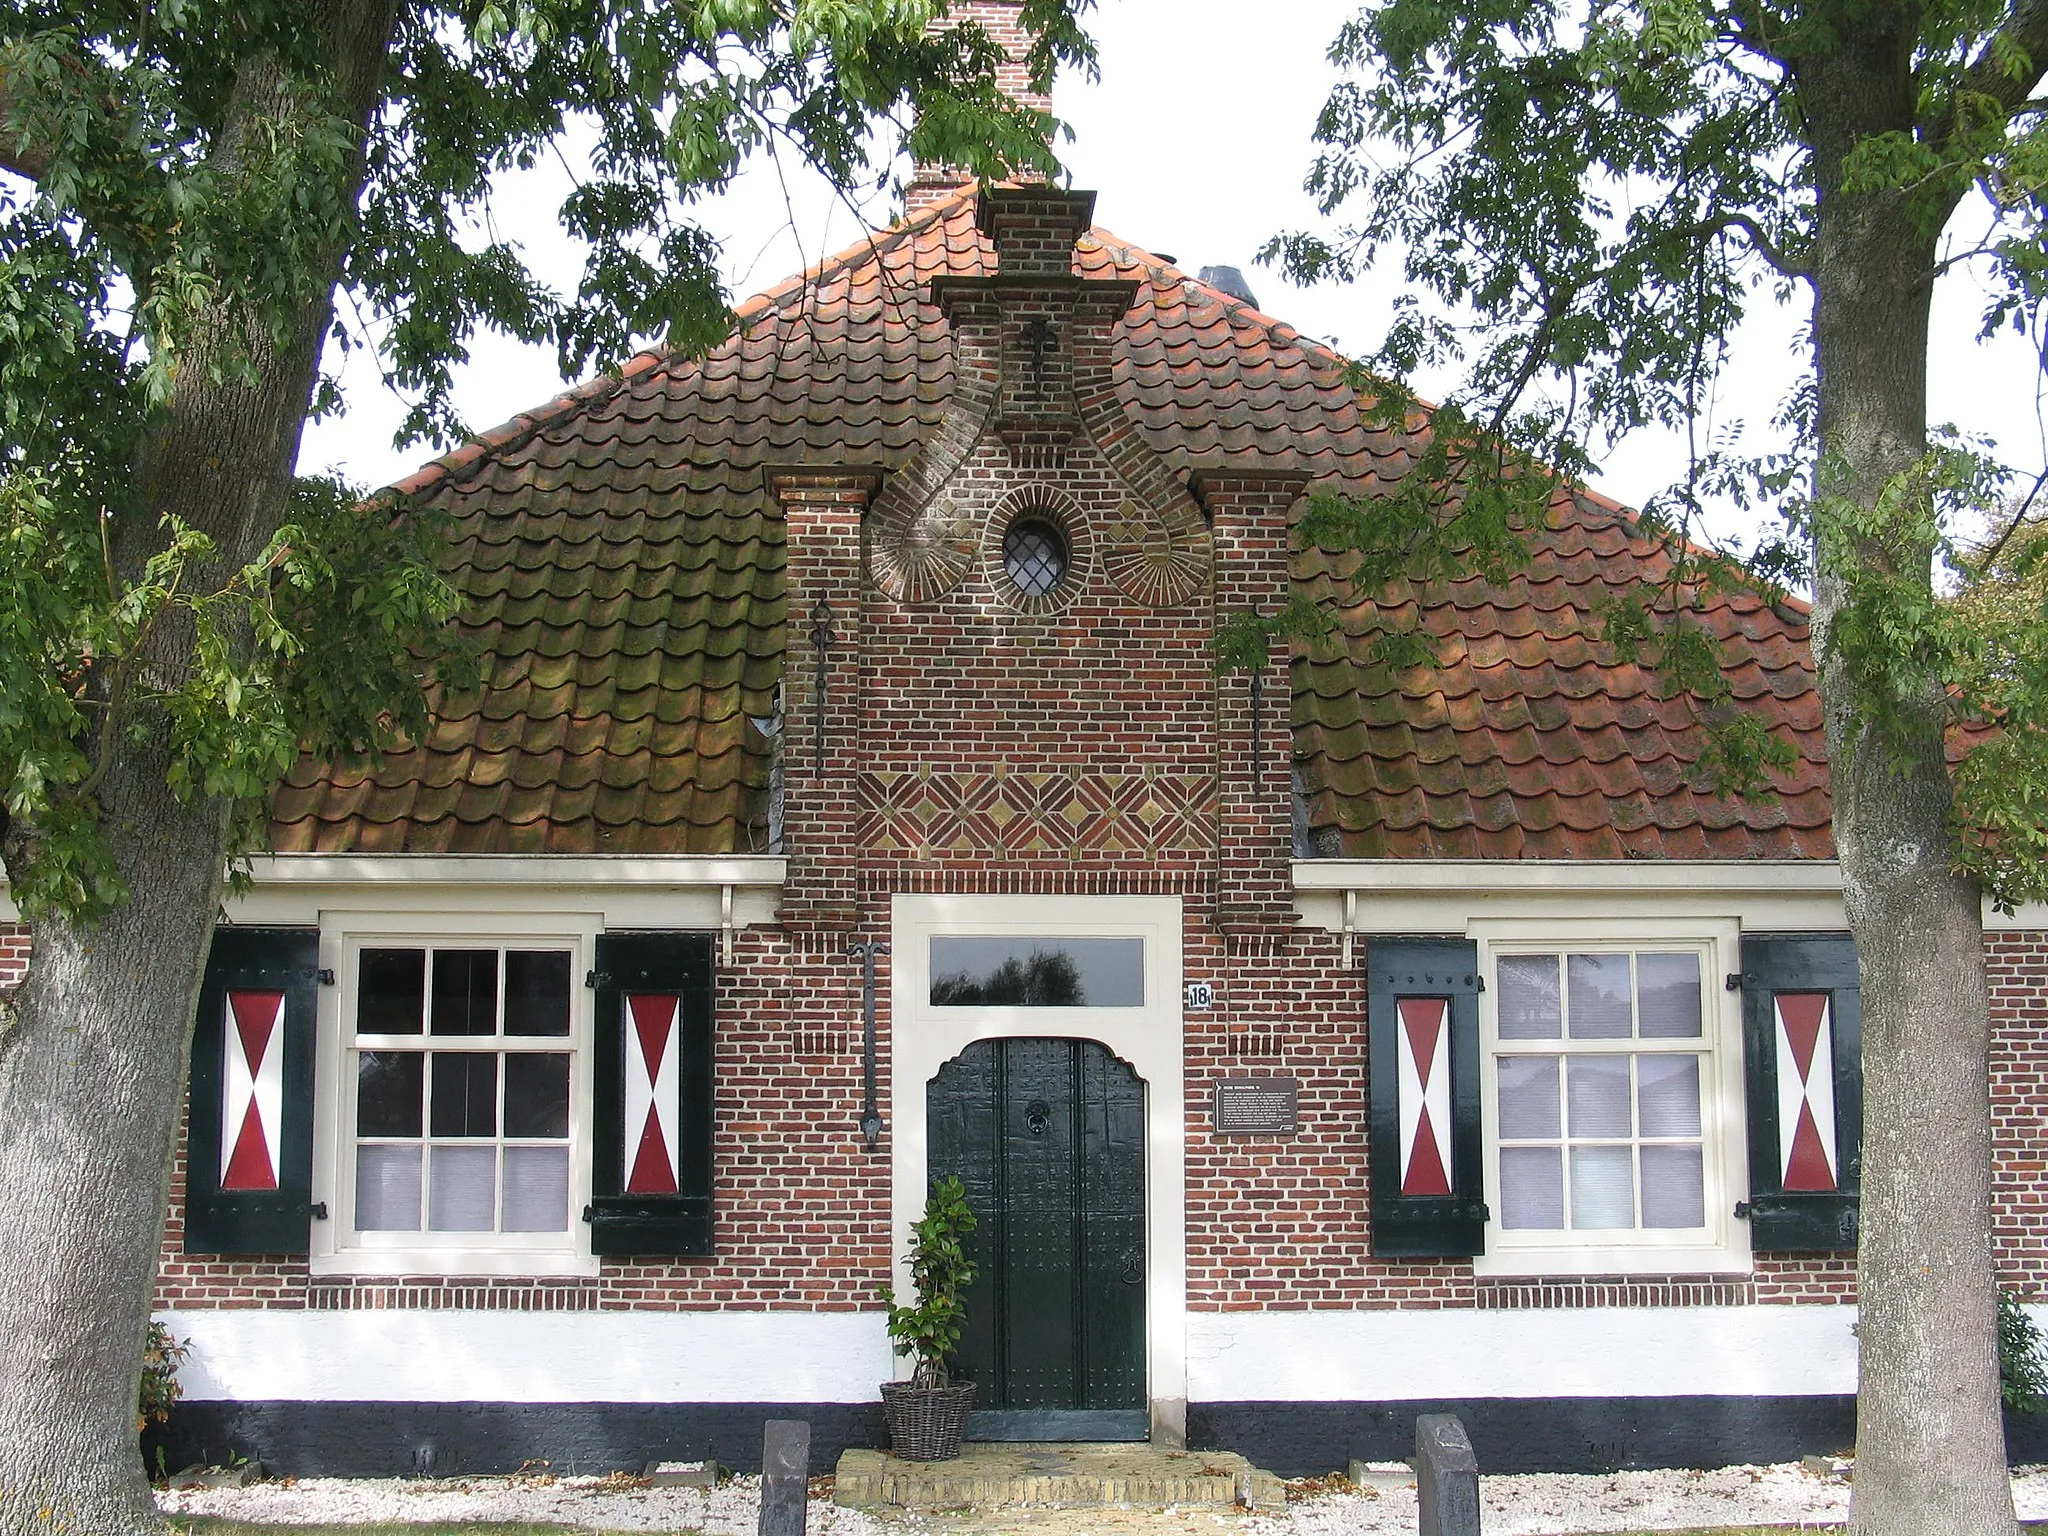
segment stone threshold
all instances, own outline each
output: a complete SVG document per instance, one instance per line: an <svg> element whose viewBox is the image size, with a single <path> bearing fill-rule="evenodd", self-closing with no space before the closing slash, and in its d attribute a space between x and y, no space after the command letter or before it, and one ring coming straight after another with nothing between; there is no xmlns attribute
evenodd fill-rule
<svg viewBox="0 0 2048 1536"><path fill-rule="evenodd" d="M967 1443L955 1459L933 1463L905 1461L881 1451L851 1448L842 1454L835 1473L834 1502L847 1507L916 1510L1023 1508L1201 1507L1272 1511L1285 1504L1281 1480L1235 1453L1162 1450L1143 1444L1031 1443Z"/></svg>

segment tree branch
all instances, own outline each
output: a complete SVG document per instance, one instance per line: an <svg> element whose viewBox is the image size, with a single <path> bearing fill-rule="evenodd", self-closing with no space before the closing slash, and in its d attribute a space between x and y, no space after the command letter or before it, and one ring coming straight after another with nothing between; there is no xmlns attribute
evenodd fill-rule
<svg viewBox="0 0 2048 1536"><path fill-rule="evenodd" d="M18 97L11 87L10 76L4 65L0 63L0 171L7 171L32 182L40 182L49 170L48 152L41 146L31 147L21 142L14 126L14 120L20 109Z"/></svg>
<svg viewBox="0 0 2048 1536"><path fill-rule="evenodd" d="M2048 0L2019 0L1997 37L2024 53L2032 65L2032 78L2016 77L2006 72L1990 42L1983 48L1966 73L1964 88L1996 100L2010 113L2030 97L2048 69Z"/></svg>
<svg viewBox="0 0 2048 1536"><path fill-rule="evenodd" d="M1809 278L1812 274L1809 267L1799 262L1790 252L1773 240L1756 220L1745 214L1730 212L1721 216L1724 225L1741 231L1761 257L1784 277L1797 280Z"/></svg>
<svg viewBox="0 0 2048 1536"><path fill-rule="evenodd" d="M1967 94L1987 98L1997 103L2009 115L2023 107L2048 71L2048 0L2017 0L2004 26L1984 44L1932 119L1922 121L1922 133L1930 144L1945 148L1958 129L1957 97ZM2015 76L2008 72L2000 55L2009 47L2018 49L2033 66L2027 75Z"/></svg>

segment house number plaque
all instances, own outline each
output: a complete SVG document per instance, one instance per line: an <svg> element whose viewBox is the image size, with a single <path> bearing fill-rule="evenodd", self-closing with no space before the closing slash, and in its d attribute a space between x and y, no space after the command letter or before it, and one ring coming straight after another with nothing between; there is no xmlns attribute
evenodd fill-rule
<svg viewBox="0 0 2048 1536"><path fill-rule="evenodd" d="M1292 1076L1217 1080L1214 1084L1214 1133L1220 1135L1298 1135L1298 1080Z"/></svg>

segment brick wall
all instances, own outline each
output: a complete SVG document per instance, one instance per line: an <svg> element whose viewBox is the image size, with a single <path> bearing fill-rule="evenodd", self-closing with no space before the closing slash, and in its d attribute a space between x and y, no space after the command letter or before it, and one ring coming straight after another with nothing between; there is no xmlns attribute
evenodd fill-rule
<svg viewBox="0 0 2048 1536"><path fill-rule="evenodd" d="M0 990L19 985L26 975L30 950L30 935L25 925L0 922Z"/></svg>
<svg viewBox="0 0 2048 1536"><path fill-rule="evenodd" d="M1188 1301L1195 1310L1841 1303L1855 1298L1853 1256L1760 1255L1749 1278L1670 1276L1476 1279L1465 1262L1380 1262L1369 1257L1364 996L1359 971L1339 966L1335 936L1311 931L1263 954L1231 952L1208 920L1199 886L1186 901L1185 977L1215 986L1215 1007L1186 1015ZM741 934L719 998L717 1178L719 1257L705 1262L607 1263L595 1281L405 1277L309 1282L303 1260L189 1259L180 1253L183 1161L174 1170L158 1300L159 1307L482 1307L513 1310L870 1309L889 1262L888 1137L873 1155L860 1144L859 967L843 953L844 937L758 928ZM2038 1295L2048 1266L2048 1137L2039 1110L2048 1084L2048 934L1994 934L1986 941L1993 986L1997 1252L2003 1277ZM1210 1130L1210 1091L1216 1077L1284 1073L1300 1079L1302 1128L1298 1138L1216 1137ZM888 959L880 961L878 1020L887 1079ZM880 932L887 908L877 901L863 909L863 927Z"/></svg>
<svg viewBox="0 0 2048 1536"><path fill-rule="evenodd" d="M1994 1252L2002 1277L2035 1300L2048 1295L2048 933L2000 931L1986 935L1986 956L1993 1031L1992 1064L1994 1195Z"/></svg>
<svg viewBox="0 0 2048 1536"><path fill-rule="evenodd" d="M159 1308L282 1307L455 1307L522 1310L855 1309L875 1306L874 1288L887 1277L888 1151L867 1154L858 1134L862 1089L859 1049L859 968L844 955L844 937L756 928L737 936L734 965L722 973L717 1009L715 1184L719 1256L712 1260L649 1263L606 1262L596 1280L511 1280L475 1277L394 1276L365 1280L309 1280L306 1260L189 1257L182 1253L185 1168L182 1144L174 1167L156 1303Z"/></svg>

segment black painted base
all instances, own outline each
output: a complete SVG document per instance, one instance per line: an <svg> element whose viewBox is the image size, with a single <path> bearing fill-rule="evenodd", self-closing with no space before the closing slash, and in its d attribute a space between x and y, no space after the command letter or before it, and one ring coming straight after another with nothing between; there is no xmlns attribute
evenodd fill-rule
<svg viewBox="0 0 2048 1536"><path fill-rule="evenodd" d="M1425 1413L1455 1413L1464 1423L1482 1472L1602 1472L1628 1468L1699 1467L1787 1461L1811 1452L1839 1452L1854 1444L1854 1399L1846 1396L1482 1399L1355 1403L1196 1403L1189 1406L1188 1441L1192 1449L1229 1449L1282 1476L1310 1475L1345 1467L1351 1459L1386 1461L1413 1457L1416 1416Z"/></svg>
<svg viewBox="0 0 2048 1536"><path fill-rule="evenodd" d="M714 1459L732 1470L759 1472L767 1419L803 1419L811 1424L811 1472L830 1473L846 1448L887 1446L880 1401L860 1404L766 1404L246 1402L181 1402L165 1427L144 1437L144 1463L154 1471L161 1442L164 1465L173 1470L195 1463L224 1463L236 1456L261 1461L269 1475L361 1477L507 1473L538 1464L561 1476L642 1470L650 1461Z"/></svg>
<svg viewBox="0 0 2048 1536"><path fill-rule="evenodd" d="M1780 1463L1811 1453L1832 1454L1851 1450L1856 1440L1855 1400L1849 1396L1722 1397L1482 1399L1364 1403L1239 1402L1189 1404L1188 1442L1191 1449L1231 1450L1282 1476L1316 1475L1346 1466L1350 1460L1397 1461L1413 1457L1415 1417L1424 1413L1456 1413L1466 1426L1481 1473L1536 1472L1584 1473L1620 1470ZM2048 1416L2006 1415L2007 1460L2014 1465L2048 1462Z"/></svg>
<svg viewBox="0 0 2048 1536"><path fill-rule="evenodd" d="M538 1463L561 1475L641 1470L650 1461L712 1458L738 1471L760 1470L765 1420L792 1417L812 1424L811 1472L828 1473L848 1447L884 1448L888 1442L880 1404L558 1404L203 1401L179 1404L168 1426L144 1436L145 1465L174 1468L241 1457L262 1461L272 1475L388 1476L508 1473ZM1849 1449L1855 1440L1854 1399L1842 1395L1789 1398L1725 1397L1492 1399L1374 1403L1237 1402L1189 1404L1188 1447L1235 1451L1283 1477L1342 1470L1350 1460L1405 1460L1413 1455L1415 1417L1426 1412L1456 1412L1466 1426L1482 1472L1582 1472L1779 1462ZM2014 1464L2048 1462L2048 1416L2007 1415L2007 1455Z"/></svg>

